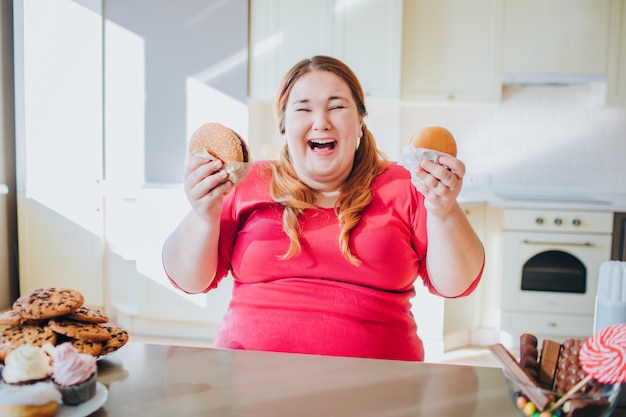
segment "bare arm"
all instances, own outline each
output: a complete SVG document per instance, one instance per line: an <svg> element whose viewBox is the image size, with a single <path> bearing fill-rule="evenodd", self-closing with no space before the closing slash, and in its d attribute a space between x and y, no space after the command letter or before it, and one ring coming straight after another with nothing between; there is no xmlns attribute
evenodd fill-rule
<svg viewBox="0 0 626 417"><path fill-rule="evenodd" d="M184 189L192 209L166 240L163 247L163 265L169 277L183 290L192 293L199 293L208 287L214 279L217 268L218 244L220 229L219 225L223 198L232 188L232 184L226 180L227 176L226 172L221 169L222 165L221 161L209 161L203 158L190 157L185 173Z"/></svg>
<svg viewBox="0 0 626 417"><path fill-rule="evenodd" d="M478 275L483 267L485 256L483 245L473 229L466 216L456 199L461 190L465 167L461 161L450 156L442 156L440 160L441 165L428 161L423 161L416 173L423 183L414 181L414 185L425 197L425 205L428 212L427 222L428 246L427 268L432 284L444 296L457 296L464 292Z"/></svg>

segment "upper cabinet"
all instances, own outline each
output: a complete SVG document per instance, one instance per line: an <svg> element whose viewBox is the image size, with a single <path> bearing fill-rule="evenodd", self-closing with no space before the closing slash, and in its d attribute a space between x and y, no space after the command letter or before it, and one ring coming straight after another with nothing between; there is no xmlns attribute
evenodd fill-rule
<svg viewBox="0 0 626 417"><path fill-rule="evenodd" d="M626 0L611 0L611 16L610 31L609 54L607 84L607 103L610 105L626 106Z"/></svg>
<svg viewBox="0 0 626 417"><path fill-rule="evenodd" d="M282 76L298 61L316 54L330 54L332 42L334 36L332 19L324 18L332 12L332 0L307 1L271 0L252 0L250 4L250 35L249 47L250 51L249 96L256 99L272 100Z"/></svg>
<svg viewBox="0 0 626 417"><path fill-rule="evenodd" d="M417 102L497 102L501 100L503 82L542 83L576 83L600 80L607 80L607 103L626 106L626 0L380 0L252 0L250 34L250 98L272 101L280 79L291 66L301 59L317 54L330 54L345 61L357 74L368 97L398 99Z"/></svg>
<svg viewBox="0 0 626 417"><path fill-rule="evenodd" d="M402 98L406 100L431 101L461 101L494 102L500 100L501 90L499 72L500 52L500 31L501 4L499 0L476 0L469 2L465 0L406 0L404 4L404 23L402 65Z"/></svg>
<svg viewBox="0 0 626 417"><path fill-rule="evenodd" d="M607 63L610 13L610 0L504 0L502 69L504 74L548 74L571 75L592 75L605 76L607 72Z"/></svg>
<svg viewBox="0 0 626 417"><path fill-rule="evenodd" d="M261 100L272 100L281 77L299 60L320 54L331 55L341 59L352 68L360 80L367 95L378 98L398 98L400 87L400 70L402 31L402 0L372 0L362 1L332 0L252 0L251 5L250 38L250 97Z"/></svg>
<svg viewBox="0 0 626 417"><path fill-rule="evenodd" d="M348 1L335 1L336 6L334 11L337 37L333 45L333 53L351 67L359 78L367 96L377 98L400 98L400 82L402 51L402 24L403 4L402 0L390 0Z"/></svg>

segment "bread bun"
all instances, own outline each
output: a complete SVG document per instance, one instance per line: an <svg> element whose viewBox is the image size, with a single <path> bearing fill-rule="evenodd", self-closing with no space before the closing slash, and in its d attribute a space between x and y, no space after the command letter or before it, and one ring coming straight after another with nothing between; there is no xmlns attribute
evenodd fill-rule
<svg viewBox="0 0 626 417"><path fill-rule="evenodd" d="M248 162L249 156L249 151L246 142L235 132L231 129L218 123L206 123L201 126L194 132L189 141L189 153L193 155L202 156L207 156L206 152L215 158L219 159L225 164L233 162Z"/></svg>
<svg viewBox="0 0 626 417"><path fill-rule="evenodd" d="M457 153L457 146L454 138L450 131L445 128L438 126L430 126L424 128L413 136L410 141L410 145L416 148L430 149L451 155L456 157Z"/></svg>

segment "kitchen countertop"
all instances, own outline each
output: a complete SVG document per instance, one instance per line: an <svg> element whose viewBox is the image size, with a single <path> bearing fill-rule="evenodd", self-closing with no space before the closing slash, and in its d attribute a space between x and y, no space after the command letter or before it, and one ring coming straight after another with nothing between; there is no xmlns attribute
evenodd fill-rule
<svg viewBox="0 0 626 417"><path fill-rule="evenodd" d="M543 209L594 211L617 212L626 212L626 194L590 193L573 193L525 190L491 191L472 189L464 189L458 197L459 204L468 205L487 205L504 208L518 208Z"/></svg>
<svg viewBox="0 0 626 417"><path fill-rule="evenodd" d="M63 406L58 415L77 417L189 416L236 417L297 417L301 416L366 417L430 416L445 417L520 417L518 411L510 400L501 368L368 359L177 346L130 342L124 347L98 362L98 394L91 400L77 407ZM626 407L617 407L610 417L626 417Z"/></svg>
<svg viewBox="0 0 626 417"><path fill-rule="evenodd" d="M126 346L99 362L99 381L109 389L108 400L93 416L245 416L338 416L436 416L517 417L517 412L508 397L501 368L336 357L160 345L129 342Z"/></svg>

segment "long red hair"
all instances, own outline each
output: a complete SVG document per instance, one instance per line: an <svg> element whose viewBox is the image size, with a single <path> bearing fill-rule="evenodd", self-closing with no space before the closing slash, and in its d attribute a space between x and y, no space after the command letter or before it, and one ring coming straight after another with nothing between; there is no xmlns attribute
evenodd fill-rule
<svg viewBox="0 0 626 417"><path fill-rule="evenodd" d="M344 184L334 208L341 226L338 242L341 251L345 258L355 265L361 262L351 251L349 245L350 233L358 224L361 218L361 214L371 201L371 186L373 179L386 167L387 159L378 149L373 135L363 123L360 145L356 150L352 171ZM305 209L316 209L315 202L316 198L313 190L299 180L291 161L286 142L280 152L278 160L271 165L272 175L270 192L273 199L285 207L283 215L283 229L290 239L290 245L282 259L286 259L297 255L301 249L299 238L300 234L298 219ZM314 57L300 61L289 70L280 83L275 100L275 112L281 134L285 133L285 110L289 95L296 81L305 74L314 71L328 71L338 76L346 82L356 103L359 115L363 118L367 115L363 90L358 79L351 69L340 60L326 56L314 56Z"/></svg>

